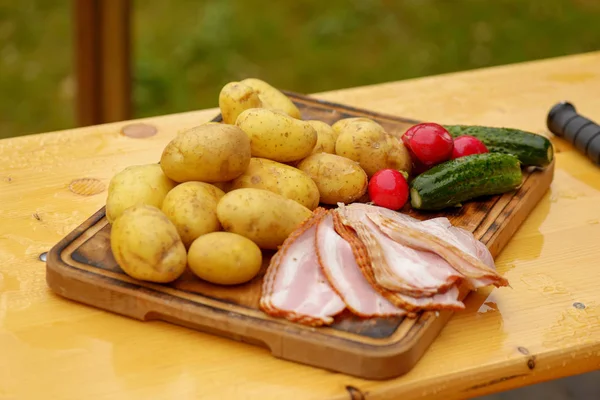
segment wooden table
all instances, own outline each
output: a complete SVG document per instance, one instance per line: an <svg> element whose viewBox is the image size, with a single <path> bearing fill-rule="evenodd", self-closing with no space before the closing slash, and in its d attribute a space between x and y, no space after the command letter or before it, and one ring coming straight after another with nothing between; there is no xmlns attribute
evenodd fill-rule
<svg viewBox="0 0 600 400"><path fill-rule="evenodd" d="M0 141L0 399L168 399L178 398L345 399L406 399L436 395L445 399L472 397L600 368L600 170L561 139L553 139L558 153L554 184L497 260L498 269L511 281L512 290L482 290L469 296L466 311L456 314L415 368L402 378L382 382L366 381L275 359L266 350L160 322L139 322L64 300L50 292L45 283L45 264L37 258L104 204L110 176L128 165L157 162L164 146L179 131L213 118L217 109L145 119L159 130L155 136L138 140L119 133L128 122L43 134ZM571 100L582 114L600 121L600 52L318 94L320 98L392 114L445 123L476 123L518 127L548 135L545 124L546 113L557 100Z"/></svg>

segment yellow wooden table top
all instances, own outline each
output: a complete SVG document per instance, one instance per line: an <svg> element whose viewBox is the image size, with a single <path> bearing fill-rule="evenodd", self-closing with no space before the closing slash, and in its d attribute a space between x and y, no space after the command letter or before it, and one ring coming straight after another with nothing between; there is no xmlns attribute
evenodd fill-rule
<svg viewBox="0 0 600 400"><path fill-rule="evenodd" d="M436 394L445 399L471 397L600 368L600 170L561 139L552 139L557 149L555 178L551 188L496 261L498 268L511 282L512 290L482 290L467 297L467 310L455 315L415 368L404 377L384 382L368 381L275 359L266 350L160 322L140 322L74 303L54 295L45 284L45 264L37 258L104 204L108 181L114 173L132 164L157 162L164 146L178 131L213 118L218 109L145 119L158 128L158 135L144 139L132 139L119 134L124 122L0 141L0 399L185 399L189 398L334 399L359 399L362 392L369 399L410 398ZM499 125L521 128L549 135L544 122L549 108L559 100L571 100L582 115L600 121L600 52L319 94L320 98L382 112L436 122ZM70 183L83 177L97 180L94 190L83 192Z"/></svg>

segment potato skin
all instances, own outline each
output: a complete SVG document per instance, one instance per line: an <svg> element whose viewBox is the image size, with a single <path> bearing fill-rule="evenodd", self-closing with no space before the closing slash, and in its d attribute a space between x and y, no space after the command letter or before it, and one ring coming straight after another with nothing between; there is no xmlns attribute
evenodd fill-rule
<svg viewBox="0 0 600 400"><path fill-rule="evenodd" d="M288 199L283 196L267 190L252 188L243 188L227 192L217 204L217 215L224 230L239 234L253 241L262 249L277 249L283 242L301 223L313 214L310 210L293 200Z"/></svg>
<svg viewBox="0 0 600 400"><path fill-rule="evenodd" d="M223 196L226 192L220 187L227 184L229 183L227 182L221 182L210 184L211 183L202 182L198 182L192 181L189 183L200 184L199 186L203 187L207 192L209 194L218 202ZM184 185L185 186L184 184L179 184L178 186Z"/></svg>
<svg viewBox="0 0 600 400"><path fill-rule="evenodd" d="M187 249L195 239L202 235L220 230L221 226L216 215L216 211L217 203L224 194L224 192L216 187L207 183L190 181L180 184L174 188L166 195L161 208L163 212L175 226L182 241Z"/></svg>
<svg viewBox="0 0 600 400"><path fill-rule="evenodd" d="M262 158L252 158L246 171L240 176L232 181L230 188L232 190L243 188L254 188L268 190L295 201L312 210L318 207L320 195L318 188L314 181L304 172L291 166L274 161Z"/></svg>
<svg viewBox="0 0 600 400"><path fill-rule="evenodd" d="M311 153L312 154L324 152L326 153L335 154L335 146L337 135L333 130L331 126L326 123L322 121L316 120L307 120L308 123L316 130L317 134L317 142Z"/></svg>
<svg viewBox="0 0 600 400"><path fill-rule="evenodd" d="M318 136L316 130L306 121L295 119L280 111L256 108L246 110L239 115L235 125L247 134L251 141L251 152L253 157L265 158L282 163L296 161L306 157L311 153L317 142Z"/></svg>
<svg viewBox="0 0 600 400"><path fill-rule="evenodd" d="M341 133L349 128L356 130L357 129L361 130L364 129L375 130L385 132L385 129L379 124L373 120L365 117L352 117L341 119L332 124L332 128L337 138Z"/></svg>
<svg viewBox="0 0 600 400"><path fill-rule="evenodd" d="M248 78L241 81L241 83L246 85L256 90L262 103L265 108L281 111L294 118L301 119L301 113L294 103L284 93L262 80L254 78Z"/></svg>
<svg viewBox="0 0 600 400"><path fill-rule="evenodd" d="M242 174L248 166L251 155L250 141L248 135L234 125L220 124L204 124L180 133L166 145L162 154L160 164L165 174L171 179L177 182L198 181L210 183L223 182L231 180Z"/></svg>
<svg viewBox="0 0 600 400"><path fill-rule="evenodd" d="M262 252L256 244L246 237L230 232L212 232L197 238L190 247L188 253L188 265L193 273L198 277L208 282L221 285L235 285L248 282L258 274L262 265Z"/></svg>
<svg viewBox="0 0 600 400"><path fill-rule="evenodd" d="M303 160L298 164L298 168L308 174L315 182L319 188L320 196L320 202L325 204L350 203L358 199L365 194L368 186L368 179L367 175L357 162L351 160L340 156L326 153L318 153L310 156Z"/></svg>
<svg viewBox="0 0 600 400"><path fill-rule="evenodd" d="M380 170L389 168L404 171L410 174L411 166L410 155L402 142L390 135L377 123L371 120L363 118L351 118L336 122L339 135L336 141L335 150L336 154L350 159L359 163L361 167L365 170L369 178Z"/></svg>
<svg viewBox="0 0 600 400"><path fill-rule="evenodd" d="M111 179L108 187L106 205L106 214L107 220L111 223L129 207L140 204L147 204L160 208L166 195L177 184L164 174L159 164L149 164L147 165L138 165L130 166L115 174Z"/></svg>
<svg viewBox="0 0 600 400"><path fill-rule="evenodd" d="M125 210L112 224L110 238L111 249L116 261L126 274L136 279L161 283L171 282L178 278L185 270L187 263L187 253L174 225L158 208L148 205L136 205Z"/></svg>
<svg viewBox="0 0 600 400"><path fill-rule="evenodd" d="M387 159L385 159L385 168L389 168L405 172L409 175L412 171L412 163L410 154L408 150L402 141L402 140L388 134L386 139L389 146L387 152Z"/></svg>
<svg viewBox="0 0 600 400"><path fill-rule="evenodd" d="M229 82L221 89L219 96L219 105L223 121L226 124L234 124L239 114L246 109L255 108L261 108L263 105L259 97L258 91L249 86L239 82Z"/></svg>

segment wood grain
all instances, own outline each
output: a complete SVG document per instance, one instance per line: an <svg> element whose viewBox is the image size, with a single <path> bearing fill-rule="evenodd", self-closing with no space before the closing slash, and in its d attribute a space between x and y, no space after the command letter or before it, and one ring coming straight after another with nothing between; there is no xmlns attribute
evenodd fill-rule
<svg viewBox="0 0 600 400"><path fill-rule="evenodd" d="M381 381L366 380L275 358L266 349L158 321L142 322L65 299L47 288L45 264L38 257L104 206L107 192L83 195L70 190L71 182L94 178L106 187L112 175L130 165L157 162L165 145L179 132L218 116L217 108L0 140L0 372L0 398L17 399L45 398L103 400L189 399L228 399L345 400L363 397L374 400L441 398L447 400L469 398L600 369L600 277L598 273L600 222L600 170L573 149L568 143L552 136L545 127L546 114L555 101L568 99L585 115L599 121L600 99L600 52L313 94L320 99L426 121L517 127L549 136L558 151L552 185L496 258L498 270L511 281L511 288L484 289L471 293L465 301L467 309L453 315L415 367L399 378ZM157 134L143 139L125 137L121 130L131 123L143 123L156 127Z"/></svg>
<svg viewBox="0 0 600 400"><path fill-rule="evenodd" d="M341 314L331 326L316 329L282 319L272 318L260 311L258 305L264 273L273 252L265 252L263 270L247 284L230 287L209 284L195 277L189 270L181 277L169 285L153 284L132 279L124 273L114 259L110 249L110 227L103 208L56 245L50 252L47 263L47 283L55 292L67 298L106 310L142 320L158 319L268 348L277 357L367 379L389 379L408 372L421 357L452 315L449 311L420 313L417 318L384 318L360 319L347 312ZM523 184L519 189L500 196L492 196L465 203L463 207L437 212L418 212L407 205L404 212L420 219L445 216L455 225L475 233L496 257L513 234L548 189L552 180L554 167L553 163L544 170L525 170ZM399 137L417 121L379 114L287 92L300 109L303 119L316 119L332 124L339 119L353 117L369 117L383 125L389 133ZM465 297L469 291L462 289L461 298ZM213 121L221 121L218 115Z"/></svg>

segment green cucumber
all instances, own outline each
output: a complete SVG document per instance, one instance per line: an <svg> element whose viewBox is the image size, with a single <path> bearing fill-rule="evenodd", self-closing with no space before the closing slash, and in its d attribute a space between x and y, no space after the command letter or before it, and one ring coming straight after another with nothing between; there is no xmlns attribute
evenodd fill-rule
<svg viewBox="0 0 600 400"><path fill-rule="evenodd" d="M454 139L463 135L469 135L475 137L484 143L490 152L509 154L516 155L524 166L534 166L539 168L543 168L550 164L553 160L554 152L551 142L544 136L524 131L517 129L479 126L459 125L444 125Z"/></svg>
<svg viewBox="0 0 600 400"><path fill-rule="evenodd" d="M482 196L500 194L516 189L521 185L523 175L519 159L515 156L510 154L496 153L489 152L461 157L441 163L415 177L410 184L410 190L411 204L413 208L423 210L438 210L459 205L462 202Z"/></svg>

